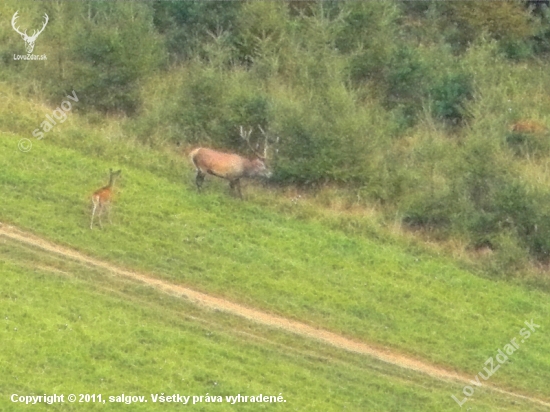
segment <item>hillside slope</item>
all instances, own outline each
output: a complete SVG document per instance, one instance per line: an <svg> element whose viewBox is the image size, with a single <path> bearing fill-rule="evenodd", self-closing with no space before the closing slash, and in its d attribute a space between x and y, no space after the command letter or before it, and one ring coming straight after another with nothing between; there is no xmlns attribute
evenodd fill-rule
<svg viewBox="0 0 550 412"><path fill-rule="evenodd" d="M313 219L299 219L256 204L231 198L221 189L210 188L207 193L198 195L190 183L182 184L137 167L135 158L126 166L122 157L117 160L123 171L112 226L92 231L88 228L89 210L85 187L95 187L89 176L104 174L110 163L49 142L38 144L28 153L17 152L15 138L1 139L0 165L4 171L0 183L4 196L0 218L53 240L117 264L153 273L157 276L209 293L378 345L387 347L474 376L487 359L517 334L525 320L533 320L543 328L531 337L523 350L491 379L491 384L547 398L548 360L548 342L543 338L550 305L545 293L506 281L485 279L459 268L450 260L425 253L411 253L399 245L343 232Z"/></svg>

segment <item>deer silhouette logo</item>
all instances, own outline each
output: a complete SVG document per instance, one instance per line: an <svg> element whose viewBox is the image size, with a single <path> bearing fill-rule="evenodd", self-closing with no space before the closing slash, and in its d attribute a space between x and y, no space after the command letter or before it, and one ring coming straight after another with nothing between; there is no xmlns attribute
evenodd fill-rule
<svg viewBox="0 0 550 412"><path fill-rule="evenodd" d="M37 31L38 30L33 30L33 34L31 36L27 35L27 31L21 32L17 26L16 28L16 21L18 17L18 12L17 10L13 17L11 23L13 28L17 33L21 35L25 43L26 50L28 54L32 54L35 44L36 39L42 32L46 26L49 20L48 14L44 14L45 20L41 29Z"/></svg>

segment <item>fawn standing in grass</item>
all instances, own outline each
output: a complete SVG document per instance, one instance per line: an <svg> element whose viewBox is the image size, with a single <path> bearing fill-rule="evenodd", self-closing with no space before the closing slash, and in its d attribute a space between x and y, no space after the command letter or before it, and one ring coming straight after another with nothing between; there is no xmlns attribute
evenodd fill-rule
<svg viewBox="0 0 550 412"><path fill-rule="evenodd" d="M112 193L115 180L121 173L121 170L113 172L113 170L109 168L110 176L108 185L96 191L92 196L93 207L91 220L90 229L93 229L93 223L96 210L98 215L99 223L100 227L102 228L101 216L106 208L110 224L111 222L110 215L110 206L112 198Z"/></svg>

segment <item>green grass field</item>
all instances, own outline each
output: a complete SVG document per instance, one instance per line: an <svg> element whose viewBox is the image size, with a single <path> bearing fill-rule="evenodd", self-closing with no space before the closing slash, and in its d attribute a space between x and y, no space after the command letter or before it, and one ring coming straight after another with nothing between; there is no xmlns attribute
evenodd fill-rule
<svg viewBox="0 0 550 412"><path fill-rule="evenodd" d="M3 372L0 381L0 408L8 412L30 407L8 401L12 394L35 395L46 394L101 394L107 403L41 404L32 406L33 410L172 410L183 406L171 403L153 404L151 394L223 396L223 404L199 403L189 406L196 410L215 410L372 411L445 411L459 410L450 395L460 393L462 385L439 381L358 355L348 353L288 334L265 328L222 313L202 310L179 299L161 294L148 287L119 279L105 273L2 239L0 250L3 260L0 264L1 279L0 310L2 316L0 366ZM546 410L530 403L479 389L472 404L476 410L527 411ZM256 404L246 403L231 405L225 397L239 394L256 396L260 394L284 396L285 403ZM145 396L148 402L124 405L109 402L109 396Z"/></svg>
<svg viewBox="0 0 550 412"><path fill-rule="evenodd" d="M550 411L550 75L550 10L540 1L483 2L443 1L47 1L5 0L0 5L0 155L0 374L0 411L53 410L162 410L189 407L199 411L269 410L314 412ZM208 175L202 194L197 191L188 153L198 145L250 157L261 152L273 178L253 182L243 179L244 202L230 193L228 182ZM90 230L91 194L108 183L110 168L123 170L114 190L113 222ZM26 405L11 399L46 394L96 395L75 403ZM231 404L228 397L261 395L287 401ZM153 402L159 396L192 396L191 405ZM123 395L144 397L142 402L124 405L109 398ZM527 322L539 325L527 335Z"/></svg>
<svg viewBox="0 0 550 412"><path fill-rule="evenodd" d="M5 137L0 140L0 189L3 195L0 220L24 228L44 237L121 266L132 268L215 295L417 357L472 377L483 368L485 361L516 336L524 321L533 319L541 327L490 380L491 385L545 399L550 397L547 383L550 378L549 341L546 337L550 305L547 294L517 282L487 279L465 270L452 260L425 252L414 252L399 243L351 233L299 212L281 213L276 199L270 204L263 193L255 202L256 191L248 190L249 201L242 202L229 196L225 184L209 182L204 194L196 194L190 170L159 153L143 150L140 157L114 144L104 153L93 153L94 141L77 143L70 149L65 139L38 142L28 154L17 150L18 137ZM121 167L123 171L113 215L114 224L102 230L89 230L90 205L88 195L104 184L108 167ZM67 297L81 294L61 287L55 299L43 301L43 305L57 305ZM351 385L344 383L340 399L353 399ZM122 299L119 316L131 316L133 310L122 308L132 304ZM448 406L452 391L450 387L441 395L443 404ZM166 327L167 341L173 342L175 326ZM111 338L101 327L97 331L99 341ZM357 403L365 401L365 389L357 389ZM243 372L254 378L259 373L260 361L253 371ZM134 377L150 384L145 372ZM305 388L311 385L297 383L286 387ZM71 382L56 371L57 380ZM364 410L357 404L349 405L358 410ZM49 313L45 307L37 313ZM111 295L108 302L118 302ZM384 410L394 410L387 403ZM64 278L55 281L64 285ZM95 301L91 294L86 300ZM414 406L419 399L411 399Z"/></svg>

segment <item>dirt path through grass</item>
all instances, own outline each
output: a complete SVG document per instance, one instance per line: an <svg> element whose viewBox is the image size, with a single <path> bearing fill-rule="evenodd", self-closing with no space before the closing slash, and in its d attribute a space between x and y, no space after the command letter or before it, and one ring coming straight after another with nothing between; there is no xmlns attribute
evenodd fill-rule
<svg viewBox="0 0 550 412"><path fill-rule="evenodd" d="M193 290L183 286L160 280L150 276L123 269L106 262L86 256L78 252L22 231L12 226L0 223L0 235L13 240L86 264L101 268L114 274L138 281L169 294L186 298L193 303L197 304L212 310L218 310L242 317L260 324L281 329L301 336L314 339L342 349L370 356L387 363L426 374L439 380L460 382L471 386L472 377L467 377L431 364L384 349L375 347L328 331L310 326L306 324L243 306L230 301ZM550 403L534 398L500 389L496 387L484 384L486 388L499 393L526 400L545 406L550 407Z"/></svg>

